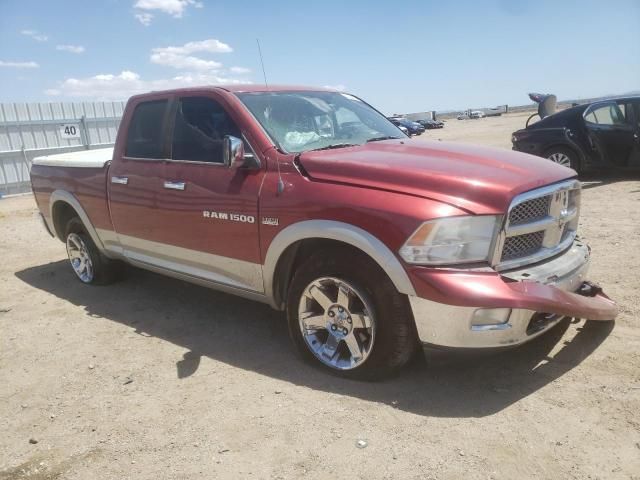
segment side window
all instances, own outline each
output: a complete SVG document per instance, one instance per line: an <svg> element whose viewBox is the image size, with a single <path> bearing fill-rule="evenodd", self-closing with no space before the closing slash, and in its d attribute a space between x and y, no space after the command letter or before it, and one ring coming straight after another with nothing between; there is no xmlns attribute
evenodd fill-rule
<svg viewBox="0 0 640 480"><path fill-rule="evenodd" d="M163 123L168 100L157 100L138 104L135 108L131 122L128 130L125 153L126 157L156 159L163 158Z"/></svg>
<svg viewBox="0 0 640 480"><path fill-rule="evenodd" d="M584 117L586 122L601 125L616 126L625 125L626 121L624 105L621 106L615 103L610 103L593 107L590 107Z"/></svg>
<svg viewBox="0 0 640 480"><path fill-rule="evenodd" d="M626 123L630 125L635 125L636 127L640 127L640 100L633 101L625 100L618 104L624 114L626 119Z"/></svg>
<svg viewBox="0 0 640 480"><path fill-rule="evenodd" d="M627 115L626 110L627 112L626 104L622 103L618 103L617 105L621 113L623 118L626 119L627 117Z"/></svg>
<svg viewBox="0 0 640 480"><path fill-rule="evenodd" d="M634 101L633 105L633 109L635 114L636 127L640 128L640 101ZM631 107L631 105L628 106ZM629 110L631 110L630 107Z"/></svg>
<svg viewBox="0 0 640 480"><path fill-rule="evenodd" d="M211 98L201 97L189 97L180 99L176 113L172 144L172 159L216 163L223 163L223 139L227 134L241 139L241 132L232 119L220 104Z"/></svg>

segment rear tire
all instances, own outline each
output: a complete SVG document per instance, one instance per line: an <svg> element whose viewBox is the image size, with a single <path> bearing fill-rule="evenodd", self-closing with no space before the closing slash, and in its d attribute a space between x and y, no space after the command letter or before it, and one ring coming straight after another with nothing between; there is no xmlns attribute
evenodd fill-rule
<svg viewBox="0 0 640 480"><path fill-rule="evenodd" d="M545 157L550 160L561 165L571 168L579 173L580 171L580 166L578 157L576 153L572 150L568 148L559 146L557 147L553 147L545 153Z"/></svg>
<svg viewBox="0 0 640 480"><path fill-rule="evenodd" d="M362 252L346 248L335 248L318 251L301 264L293 276L287 299L287 315L290 335L294 344L303 358L313 364L340 376L369 380L377 380L395 373L408 362L417 350L418 343L414 320L407 297L399 293L387 275L375 262Z"/></svg>
<svg viewBox="0 0 640 480"><path fill-rule="evenodd" d="M109 259L100 252L86 230L83 223L78 217L73 217L67 224L65 231L65 238L69 260L72 268L78 279L83 283L91 285L104 285L112 283L120 278L123 270L123 264L116 260Z"/></svg>

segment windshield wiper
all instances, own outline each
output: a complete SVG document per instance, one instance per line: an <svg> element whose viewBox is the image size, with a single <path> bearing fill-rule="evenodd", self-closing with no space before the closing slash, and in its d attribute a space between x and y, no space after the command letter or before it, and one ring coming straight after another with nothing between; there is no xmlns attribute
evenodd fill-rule
<svg viewBox="0 0 640 480"><path fill-rule="evenodd" d="M338 144L334 144L323 147L318 148L309 150L307 151L318 151L334 149L341 148L356 146L359 146L359 144L345 143L340 143Z"/></svg>
<svg viewBox="0 0 640 480"><path fill-rule="evenodd" d="M392 136L382 136L380 137L375 137L368 140L365 142L368 143L378 141L380 141L392 139L400 139L400 137Z"/></svg>

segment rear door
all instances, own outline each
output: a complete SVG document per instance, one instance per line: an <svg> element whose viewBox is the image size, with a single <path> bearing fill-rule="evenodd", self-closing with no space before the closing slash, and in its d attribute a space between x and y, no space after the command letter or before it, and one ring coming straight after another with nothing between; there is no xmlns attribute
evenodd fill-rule
<svg viewBox="0 0 640 480"><path fill-rule="evenodd" d="M242 139L243 135L238 123L222 97L212 91L203 96L188 96L176 98L171 110L170 154L165 164L161 193L158 198L158 210L164 227L155 238L164 245L163 260L167 268L177 269L186 274L238 288L255 291L263 291L260 261L259 236L258 196L264 173L264 167L250 169L236 166L226 167L223 160L223 138L228 135ZM245 142L245 150L252 148Z"/></svg>
<svg viewBox="0 0 640 480"><path fill-rule="evenodd" d="M131 259L151 263L154 252L148 248L151 242L158 241L162 238L162 232L166 227L158 213L158 195L163 177L164 163L166 156L166 132L168 124L170 99L165 98L142 101L133 107L133 112L127 126L123 124L121 128L127 128L124 149L119 144L114 152L114 159L108 171L108 184L110 212L116 235L106 235L105 244L106 248L126 256Z"/></svg>
<svg viewBox="0 0 640 480"><path fill-rule="evenodd" d="M627 109L631 115L629 117L635 129L633 137L634 139L634 145L630 160L629 161L629 166L640 168L640 97L627 102Z"/></svg>
<svg viewBox="0 0 640 480"><path fill-rule="evenodd" d="M587 129L591 146L600 163L611 164L622 167L627 166L633 158L636 139L633 135L638 133L632 123L633 113L627 104L623 102L610 101L591 105L585 110L584 117L585 125Z"/></svg>

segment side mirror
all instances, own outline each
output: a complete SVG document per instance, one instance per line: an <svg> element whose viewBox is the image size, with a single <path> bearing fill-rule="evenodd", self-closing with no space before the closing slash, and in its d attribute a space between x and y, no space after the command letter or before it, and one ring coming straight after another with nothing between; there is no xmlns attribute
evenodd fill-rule
<svg viewBox="0 0 640 480"><path fill-rule="evenodd" d="M259 169L261 165L259 160L251 151L246 152L244 148L244 142L239 138L228 135L223 138L223 154L224 164L227 168L231 168L232 166L251 169Z"/></svg>
<svg viewBox="0 0 640 480"><path fill-rule="evenodd" d="M244 145L241 139L228 135L223 138L223 153L224 165L229 168L237 163L240 167L244 162Z"/></svg>

